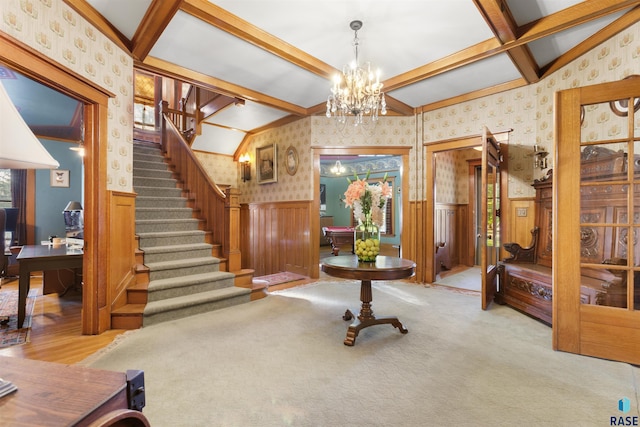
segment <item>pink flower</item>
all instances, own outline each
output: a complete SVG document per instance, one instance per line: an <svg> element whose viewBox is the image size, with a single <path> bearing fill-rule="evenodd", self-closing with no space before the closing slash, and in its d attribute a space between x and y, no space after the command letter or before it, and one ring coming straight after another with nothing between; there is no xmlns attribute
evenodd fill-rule
<svg viewBox="0 0 640 427"><path fill-rule="evenodd" d="M392 195L392 189L388 182L389 181L385 181L381 186L382 193L382 197L386 198L390 198Z"/></svg>
<svg viewBox="0 0 640 427"><path fill-rule="evenodd" d="M353 207L353 202L359 200L366 191L367 184L364 180L354 180L349 186L344 194L345 196L345 205L349 207Z"/></svg>

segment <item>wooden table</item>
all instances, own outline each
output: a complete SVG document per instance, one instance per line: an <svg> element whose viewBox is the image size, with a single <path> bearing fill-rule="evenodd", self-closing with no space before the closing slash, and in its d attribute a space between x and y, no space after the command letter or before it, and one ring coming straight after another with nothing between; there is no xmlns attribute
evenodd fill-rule
<svg viewBox="0 0 640 427"><path fill-rule="evenodd" d="M59 270L59 269L72 268L77 269L83 267L83 250L70 247L63 245L58 246L48 245L28 245L23 247L17 257L19 264L19 289L18 320L17 327L21 328L24 322L26 309L26 300L30 287L30 275L32 271Z"/></svg>
<svg viewBox="0 0 640 427"><path fill-rule="evenodd" d="M342 278L360 280L361 284L360 298L361 302L361 310L354 322L349 326L344 344L352 347L361 329L371 326L381 324L390 324L398 329L405 335L408 331L396 317L375 317L371 308L372 296L371 280L394 280L411 277L415 271L416 264L412 261L394 257L378 256L375 263L358 262L356 255L350 256L340 256L325 258L322 262L322 270L329 275ZM346 320L353 320L353 313L348 309L342 319Z"/></svg>
<svg viewBox="0 0 640 427"><path fill-rule="evenodd" d="M137 426L149 426L148 420L141 412L129 409L129 399L127 391L127 374L120 372L115 372L84 367L10 357L0 357L0 377L12 382L19 390L0 398L0 425L7 426L74 426L113 425L108 423L102 425L99 420L116 420L129 421L124 425Z"/></svg>

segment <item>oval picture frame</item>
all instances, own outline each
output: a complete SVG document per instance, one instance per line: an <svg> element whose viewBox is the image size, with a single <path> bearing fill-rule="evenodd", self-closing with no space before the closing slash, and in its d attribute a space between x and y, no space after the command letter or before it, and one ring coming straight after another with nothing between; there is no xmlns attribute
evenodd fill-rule
<svg viewBox="0 0 640 427"><path fill-rule="evenodd" d="M629 110L629 99L623 99L621 100L613 101L609 102L612 112L618 116L623 117L628 116ZM640 108L640 98L634 98L634 102L633 109L636 113ZM624 80L632 78L636 78L640 77L639 75L629 75L622 80Z"/></svg>
<svg viewBox="0 0 640 427"><path fill-rule="evenodd" d="M289 146L285 152L285 167L288 174L292 176L296 174L298 167L299 160L297 151L294 146Z"/></svg>

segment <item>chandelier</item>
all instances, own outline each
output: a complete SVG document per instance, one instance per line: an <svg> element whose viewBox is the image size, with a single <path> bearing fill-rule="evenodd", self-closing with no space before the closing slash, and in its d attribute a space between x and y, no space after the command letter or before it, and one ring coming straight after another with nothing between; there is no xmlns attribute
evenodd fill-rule
<svg viewBox="0 0 640 427"><path fill-rule="evenodd" d="M342 165L340 161L341 160L337 160L335 164L330 170L333 174L338 175L339 175L345 172L345 168Z"/></svg>
<svg viewBox="0 0 640 427"><path fill-rule="evenodd" d="M382 89L383 85L379 80L380 74L379 69L374 75L368 62L362 68L358 62L358 54L359 40L356 33L363 26L362 21L355 20L350 23L350 27L354 32L354 42L355 60L349 65L344 67L342 73L335 76L333 86L327 100L326 116L329 118L334 117L339 124L345 124L349 115L354 116L354 126L365 125L378 120L378 113L385 115L387 111L385 98Z"/></svg>

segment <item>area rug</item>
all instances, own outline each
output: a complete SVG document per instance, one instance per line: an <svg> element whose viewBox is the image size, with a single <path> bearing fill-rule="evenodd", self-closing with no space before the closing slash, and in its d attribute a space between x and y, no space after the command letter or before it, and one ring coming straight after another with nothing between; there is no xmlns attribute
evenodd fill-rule
<svg viewBox="0 0 640 427"><path fill-rule="evenodd" d="M309 277L298 274L290 272L280 272L274 274L256 277L252 280L257 281L266 282L266 286L272 286L295 281L300 280L307 279Z"/></svg>
<svg viewBox="0 0 640 427"><path fill-rule="evenodd" d="M5 348L11 346L24 344L29 342L29 336L31 329L32 316L38 291L37 289L31 289L28 295L26 303L26 314L22 329L17 327L18 297L18 290L12 290L0 291L0 320L9 315L9 323L0 325L0 348Z"/></svg>

